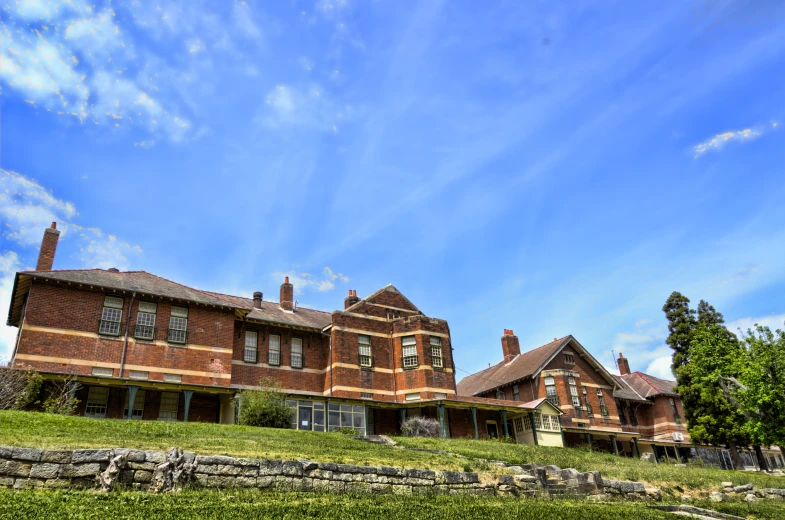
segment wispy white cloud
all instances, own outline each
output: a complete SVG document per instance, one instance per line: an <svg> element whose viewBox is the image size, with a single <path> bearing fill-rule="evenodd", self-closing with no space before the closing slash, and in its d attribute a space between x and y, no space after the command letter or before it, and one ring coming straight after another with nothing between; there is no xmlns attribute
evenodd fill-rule
<svg viewBox="0 0 785 520"><path fill-rule="evenodd" d="M313 85L307 88L303 88L280 84L269 91L266 96L257 120L269 128L293 127L321 131L337 132L341 125L349 119L353 112L351 106L342 106L331 97L324 89L317 85Z"/></svg>
<svg viewBox="0 0 785 520"><path fill-rule="evenodd" d="M748 329L753 329L756 324L763 326L768 327L773 331L778 329L785 330L785 313L781 314L774 314L758 317L746 317L737 319L726 323L726 327L732 332L738 335L740 329L745 335Z"/></svg>
<svg viewBox="0 0 785 520"><path fill-rule="evenodd" d="M759 127L755 128L746 128L741 130L731 131L727 131L716 135L694 146L694 159L710 151L718 151L724 148L730 142L744 142L751 141L763 135L765 131L764 127ZM776 128L777 124L775 121L770 128Z"/></svg>
<svg viewBox="0 0 785 520"><path fill-rule="evenodd" d="M25 1L0 22L0 81L7 84L37 108L80 123L116 127L132 126L156 134L160 133L176 140L188 137L192 126L189 120L178 112L176 101L168 98L159 85L148 85L146 79L158 73L145 66L143 52L137 49L135 40L125 28L129 18L120 19L112 7L94 7L77 0L59 2Z"/></svg>
<svg viewBox="0 0 785 520"><path fill-rule="evenodd" d="M84 227L75 222L79 214L73 203L58 198L38 182L13 171L0 169L0 231L4 239L0 252L0 306L9 304L14 276L17 271L30 268L34 265L43 232L54 220L61 232L59 240L72 242L80 266L105 268L112 267L126 269L134 258L142 253L141 248L95 227ZM17 329L1 325L0 330L0 360L10 356Z"/></svg>
<svg viewBox="0 0 785 520"><path fill-rule="evenodd" d="M288 276L290 281L294 286L295 294L303 294L306 290L310 291L327 292L335 288L336 283L347 283L350 279L342 273L336 273L327 265L322 271L320 276L315 276L306 272L298 272L294 270L287 272L280 271L272 274L272 277L277 280Z"/></svg>

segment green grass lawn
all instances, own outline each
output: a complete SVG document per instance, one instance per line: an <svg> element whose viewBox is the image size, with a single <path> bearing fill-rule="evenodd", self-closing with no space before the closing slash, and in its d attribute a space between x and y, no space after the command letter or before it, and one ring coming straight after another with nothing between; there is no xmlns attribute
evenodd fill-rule
<svg viewBox="0 0 785 520"><path fill-rule="evenodd" d="M249 491L189 491L176 494L154 495L136 492L102 494L87 492L35 491L13 491L0 489L0 519L11 518L15 520L62 518L85 519L178 519L182 518L221 519L271 518L280 519L303 518L317 518L321 520L388 519L447 519L451 520L489 518L496 520L539 520L560 519L606 520L624 518L647 520L674 518L672 516L638 503L593 504L582 501L473 497L437 497L378 495L372 496L330 495Z"/></svg>
<svg viewBox="0 0 785 520"><path fill-rule="evenodd" d="M552 448L458 439L395 438L401 447L443 450L448 454L436 454L364 443L340 434L296 431L201 423L178 423L146 421L100 420L81 417L66 417L34 412L0 412L0 445L48 448L106 448L121 447L164 450L174 446L201 454L221 454L246 457L290 460L304 458L318 461L370 465L387 465L413 468L463 470L491 473L500 471L493 466L477 462L471 459L501 460L513 463L538 462L581 471L598 470L607 478L642 481L661 488L667 497L680 495L683 490L693 489L714 490L724 481L731 481L736 485L751 483L759 487L785 488L785 478L755 473L732 472L700 467L677 467L667 464L656 465L633 459L576 448Z"/></svg>

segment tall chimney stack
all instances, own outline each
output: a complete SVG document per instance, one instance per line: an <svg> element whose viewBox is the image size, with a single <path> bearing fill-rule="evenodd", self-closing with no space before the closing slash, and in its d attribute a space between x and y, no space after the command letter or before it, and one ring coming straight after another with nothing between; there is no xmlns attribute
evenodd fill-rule
<svg viewBox="0 0 785 520"><path fill-rule="evenodd" d="M293 285L289 283L289 278L287 275L284 282L280 288L280 308L286 311L293 311L294 306L293 293Z"/></svg>
<svg viewBox="0 0 785 520"><path fill-rule="evenodd" d="M360 301L360 299L357 295L355 290L349 290L348 296L344 298L344 308L346 309L350 307Z"/></svg>
<svg viewBox="0 0 785 520"><path fill-rule="evenodd" d="M36 271L47 271L52 270L53 266L54 258L59 238L60 231L56 229L56 222L52 222L51 226L45 230L39 254Z"/></svg>
<svg viewBox="0 0 785 520"><path fill-rule="evenodd" d="M619 356L617 361L619 370L621 375L627 375L631 373L628 359L623 357L623 355L620 351Z"/></svg>
<svg viewBox="0 0 785 520"><path fill-rule="evenodd" d="M257 309L261 309L261 304L263 296L262 292L257 291L253 293L253 307Z"/></svg>
<svg viewBox="0 0 785 520"><path fill-rule="evenodd" d="M511 329L505 329L504 334L501 339L504 357L504 361L508 362L520 354L520 350L519 341Z"/></svg>

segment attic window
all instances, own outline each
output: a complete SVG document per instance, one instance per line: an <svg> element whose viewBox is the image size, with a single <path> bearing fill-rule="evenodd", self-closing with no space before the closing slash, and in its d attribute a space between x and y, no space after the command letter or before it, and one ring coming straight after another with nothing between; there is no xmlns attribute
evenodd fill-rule
<svg viewBox="0 0 785 520"><path fill-rule="evenodd" d="M571 354L565 354L565 363L568 364L575 364L575 360L573 355Z"/></svg>

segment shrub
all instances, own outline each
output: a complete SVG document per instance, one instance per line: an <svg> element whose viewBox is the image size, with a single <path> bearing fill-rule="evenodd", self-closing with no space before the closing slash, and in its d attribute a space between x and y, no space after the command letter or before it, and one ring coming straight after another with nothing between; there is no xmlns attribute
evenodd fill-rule
<svg viewBox="0 0 785 520"><path fill-rule="evenodd" d="M280 383L272 379L264 378L260 380L259 389L245 390L240 393L239 423L243 425L276 428L291 428L293 410L286 405L286 394L281 390Z"/></svg>
<svg viewBox="0 0 785 520"><path fill-rule="evenodd" d="M342 427L337 430L337 432L346 435L355 435L353 436L360 435L358 431L352 428L348 427Z"/></svg>
<svg viewBox="0 0 785 520"><path fill-rule="evenodd" d="M39 373L32 368L23 369L7 367L0 367L0 410L23 410L35 402L40 392L43 380Z"/></svg>
<svg viewBox="0 0 785 520"><path fill-rule="evenodd" d="M418 416L420 417L412 417L403 422L402 428L402 432L405 436L412 437L439 437L441 434L441 427L440 422L434 419Z"/></svg>
<svg viewBox="0 0 785 520"><path fill-rule="evenodd" d="M49 389L47 398L44 401L42 407L45 412L61 415L74 415L76 411L77 406L80 401L74 397L80 386L75 380L69 379L59 382L53 382Z"/></svg>

